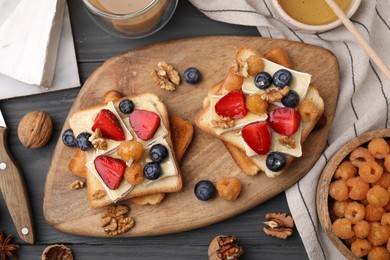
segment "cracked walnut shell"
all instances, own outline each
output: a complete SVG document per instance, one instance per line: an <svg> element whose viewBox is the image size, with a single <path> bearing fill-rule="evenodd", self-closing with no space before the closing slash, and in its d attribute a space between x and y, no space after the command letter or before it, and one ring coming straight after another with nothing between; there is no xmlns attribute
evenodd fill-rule
<svg viewBox="0 0 390 260"><path fill-rule="evenodd" d="M18 127L18 135L19 139L23 145L27 148L33 148L31 149L39 148L43 147L49 140L52 134L53 128L53 124L51 119L45 112L39 111L33 111L26 114L21 120Z"/></svg>
<svg viewBox="0 0 390 260"><path fill-rule="evenodd" d="M244 252L242 246L238 245L237 238L233 236L228 236L220 235L216 237L215 237L210 244L208 250L208 254L209 260L238 260L239 258L243 253Z"/></svg>
<svg viewBox="0 0 390 260"><path fill-rule="evenodd" d="M42 260L54 260L52 259L59 260L72 260L74 259L72 253L72 251L67 247L63 245L57 244L53 245L48 246L43 252L42 255Z"/></svg>

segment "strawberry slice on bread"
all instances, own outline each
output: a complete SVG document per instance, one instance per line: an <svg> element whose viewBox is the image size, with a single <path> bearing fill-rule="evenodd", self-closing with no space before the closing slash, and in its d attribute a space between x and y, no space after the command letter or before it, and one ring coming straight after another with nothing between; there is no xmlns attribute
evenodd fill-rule
<svg viewBox="0 0 390 260"><path fill-rule="evenodd" d="M243 92L240 90L233 90L221 98L215 105L215 112L221 117L226 118L230 118L235 120L238 119L245 117L247 114L247 110L245 104L245 98Z"/></svg>
<svg viewBox="0 0 390 260"><path fill-rule="evenodd" d="M160 125L160 117L155 113L151 111L136 109L130 114L129 119L130 124L137 136L142 140L147 141L151 139L154 135Z"/></svg>
<svg viewBox="0 0 390 260"><path fill-rule="evenodd" d="M301 121L301 117L298 111L294 110L293 108L285 107L284 108L280 108L273 110L269 113L269 121L273 130L278 133L285 136L290 136L294 134L298 129L300 125Z"/></svg>
<svg viewBox="0 0 390 260"><path fill-rule="evenodd" d="M261 122L257 122L246 125L242 130L242 136L244 140L252 150L261 155L267 154L269 152L271 145L271 131L269 125L267 121L263 121Z"/></svg>
<svg viewBox="0 0 390 260"><path fill-rule="evenodd" d="M117 141L123 141L125 140L125 136L124 131L118 119L115 115L114 113L107 109L102 109L95 118L94 123L91 129L94 131L98 128L101 130L103 137Z"/></svg>
<svg viewBox="0 0 390 260"><path fill-rule="evenodd" d="M111 157L107 155L99 155L101 156L96 157L94 161L95 168L98 173L101 177L105 184L112 190L113 190L117 189L123 178L126 167L126 163L123 160L116 158Z"/></svg>

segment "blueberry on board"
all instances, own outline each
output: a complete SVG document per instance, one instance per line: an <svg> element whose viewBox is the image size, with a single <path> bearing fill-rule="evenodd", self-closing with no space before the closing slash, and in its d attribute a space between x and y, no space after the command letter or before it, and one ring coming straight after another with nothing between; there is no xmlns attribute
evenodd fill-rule
<svg viewBox="0 0 390 260"><path fill-rule="evenodd" d="M201 180L203 181L199 181L195 186L194 191L195 195L198 199L202 201L206 201L210 199L215 196L216 191L215 187L213 183L207 180Z"/></svg>
<svg viewBox="0 0 390 260"><path fill-rule="evenodd" d="M89 140L89 138L91 135L92 134L85 132L83 132L79 134L76 139L76 146L80 149L84 151L86 151L92 148L92 144Z"/></svg>
<svg viewBox="0 0 390 260"><path fill-rule="evenodd" d="M201 74L198 69L197 69L193 67L189 67L191 68L186 69L183 75L185 81L190 84L195 84L199 82L201 78Z"/></svg>
<svg viewBox="0 0 390 260"><path fill-rule="evenodd" d="M281 88L285 87L286 86L290 86L292 81L292 76L291 72L285 69L281 69L277 71L276 71L274 75L273 76L273 83L276 87Z"/></svg>
<svg viewBox="0 0 390 260"><path fill-rule="evenodd" d="M159 163L157 162L150 162L145 165L143 170L144 174L145 177L150 180L155 180L159 178L161 174L161 167Z"/></svg>
<svg viewBox="0 0 390 260"><path fill-rule="evenodd" d="M266 165L269 170L275 172L277 172L283 169L286 164L286 159L285 155L279 152L273 152L269 153L266 159Z"/></svg>
<svg viewBox="0 0 390 260"><path fill-rule="evenodd" d="M119 110L124 114L128 114L132 112L133 112L134 108L134 104L133 101L132 101L128 99L126 99L122 100L119 104Z"/></svg>
<svg viewBox="0 0 390 260"><path fill-rule="evenodd" d="M152 161L156 162L160 162L164 160L164 159L168 157L168 151L166 147L164 145L160 144L156 144L152 146L149 152L150 158L151 156Z"/></svg>
<svg viewBox="0 0 390 260"><path fill-rule="evenodd" d="M69 147L75 147L76 145L76 138L74 136L72 129L68 129L63 133L62 138L62 140L65 145Z"/></svg>
<svg viewBox="0 0 390 260"><path fill-rule="evenodd" d="M271 86L273 81L272 76L268 73L264 71L257 74L254 79L255 86L260 89L266 89Z"/></svg>
<svg viewBox="0 0 390 260"><path fill-rule="evenodd" d="M294 108L298 106L299 102L299 96L294 90L290 90L287 95L283 97L281 101L282 103L285 107L289 107Z"/></svg>

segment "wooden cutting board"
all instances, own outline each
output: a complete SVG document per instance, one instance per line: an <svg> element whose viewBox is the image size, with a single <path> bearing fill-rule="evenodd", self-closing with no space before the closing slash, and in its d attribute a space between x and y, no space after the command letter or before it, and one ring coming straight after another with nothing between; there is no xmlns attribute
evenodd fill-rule
<svg viewBox="0 0 390 260"><path fill-rule="evenodd" d="M186 39L164 42L132 50L109 59L92 73L82 88L69 114L86 107L100 103L105 92L114 89L126 94L152 92L159 96L166 104L170 113L177 115L193 122L210 87L224 78L239 47L250 46L264 53L276 46L281 46L287 50L295 69L312 74L312 82L318 89L325 102L325 112L326 122L325 126L311 134L303 146L303 156L293 162L288 171L281 176L271 179L262 174L255 176L248 176L240 171L220 140L207 134L195 127L194 138L182 162L181 167L184 177L184 188L181 192L170 194L158 206L144 206L130 205L130 215L136 220L136 226L122 236L148 236L179 232L206 226L234 216L254 207L280 193L295 183L307 173L316 162L324 147L335 110L339 88L339 73L337 59L333 54L323 48L285 40L269 39L257 37L213 36ZM77 178L69 172L67 167L70 159L75 152L75 148L67 148L59 140L52 159L45 186L44 205L44 215L49 224L63 232L88 236L107 236L100 226L100 217L104 209L91 209L88 202L86 189L70 190L67 186ZM235 202L227 202L218 197L208 202L199 201L194 195L194 186L199 180L208 179L215 183L223 176L235 176L241 180L243 188L240 196ZM191 85L184 82L173 92L161 90L154 82L150 73L159 61L165 61L173 65L181 74L190 66L198 67L202 74L201 84ZM66 121L64 129L70 128Z"/></svg>

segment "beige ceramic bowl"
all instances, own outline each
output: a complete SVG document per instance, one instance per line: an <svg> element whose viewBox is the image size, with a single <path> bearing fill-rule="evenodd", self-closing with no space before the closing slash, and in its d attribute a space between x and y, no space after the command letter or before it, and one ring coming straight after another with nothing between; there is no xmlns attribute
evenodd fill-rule
<svg viewBox="0 0 390 260"><path fill-rule="evenodd" d="M317 187L316 201L317 211L318 216L321 224L326 233L329 238L333 243L340 251L343 255L349 259L360 259L355 256L350 250L332 231L332 224L329 212L329 202L328 198L329 186L335 172L339 164L356 148L360 146L368 143L371 139L383 137L388 141L390 140L390 129L385 129L381 130L378 130L365 133L353 139L347 143L333 156L324 169L320 177Z"/></svg>
<svg viewBox="0 0 390 260"><path fill-rule="evenodd" d="M285 12L281 6L278 0L271 0L272 6L278 17L277 18L289 27L299 32L308 33L318 33L330 30L336 28L342 24L341 20L337 19L337 20L328 24L322 25L310 25L302 23L294 19ZM351 17L357 10L362 0L351 0L350 6L346 13L348 17Z"/></svg>

